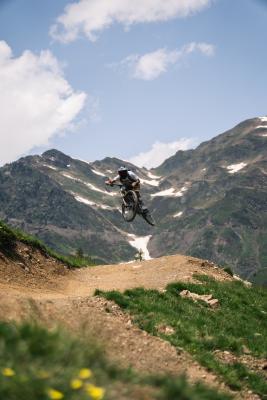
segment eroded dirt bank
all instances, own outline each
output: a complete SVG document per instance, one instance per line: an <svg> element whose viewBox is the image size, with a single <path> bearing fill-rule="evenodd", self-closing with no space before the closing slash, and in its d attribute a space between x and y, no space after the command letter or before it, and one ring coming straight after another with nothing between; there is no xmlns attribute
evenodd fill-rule
<svg viewBox="0 0 267 400"><path fill-rule="evenodd" d="M134 325L129 316L123 313L118 306L101 298L93 296L95 289L108 290L114 289L123 291L135 287L155 288L161 290L170 282L179 281L193 281L193 274L207 274L219 280L231 280L230 276L216 266L205 261L179 255L164 257L139 263L99 266L76 270L72 270L37 251L30 253L26 246L20 245L19 250L20 258L12 261L1 255L0 260L0 319L21 321L30 318L51 327L59 324L74 332L85 336L91 334L104 345L110 359L126 367L131 366L138 370L143 372L180 374L185 373L191 381L201 380L207 384L223 389L224 385L217 377L196 363L189 354L172 346L167 342L146 333Z"/></svg>

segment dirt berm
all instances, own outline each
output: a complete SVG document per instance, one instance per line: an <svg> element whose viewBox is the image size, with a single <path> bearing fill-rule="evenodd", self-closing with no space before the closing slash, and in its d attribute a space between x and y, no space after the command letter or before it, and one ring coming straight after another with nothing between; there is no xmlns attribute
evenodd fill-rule
<svg viewBox="0 0 267 400"><path fill-rule="evenodd" d="M95 289L108 290L123 290L136 287L153 288L161 290L170 282L179 281L193 281L193 274L206 274L218 280L231 280L231 276L209 262L179 255L163 257L147 261L127 264L98 266L72 270L50 257L19 242L17 246L17 258L10 260L0 253L0 320L15 320L32 319L51 327L59 324L70 330L83 335L93 334L104 345L109 358L123 366L131 366L139 371L159 373L169 373L177 375L185 373L191 381L201 380L207 384L223 389L225 385L219 381L217 377L196 363L189 354L183 351L179 351L168 343L141 330L133 324L129 316L123 313L118 306L101 298L93 296Z"/></svg>

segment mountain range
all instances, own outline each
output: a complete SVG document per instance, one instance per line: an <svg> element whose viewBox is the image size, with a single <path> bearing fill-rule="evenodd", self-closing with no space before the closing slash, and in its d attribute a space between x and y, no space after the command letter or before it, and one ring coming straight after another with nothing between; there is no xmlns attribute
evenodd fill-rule
<svg viewBox="0 0 267 400"><path fill-rule="evenodd" d="M106 158L100 161L88 162L72 158L55 149L47 151L41 155L24 157L0 168L0 219L9 224L35 235L61 254L70 254L80 249L100 263L122 262L132 260L138 248L143 248L146 258L178 253L185 254L210 260L224 267L229 267L244 278L263 283L267 283L267 116L244 121L232 129L200 145L195 149L178 152L156 168L149 170L115 158ZM116 175L116 171L120 165L125 165L137 173L142 183L142 194L144 201L152 212L157 222L157 227L152 227L139 217L132 223L125 223L120 212L120 198L116 187L107 191L104 182L107 177Z"/></svg>

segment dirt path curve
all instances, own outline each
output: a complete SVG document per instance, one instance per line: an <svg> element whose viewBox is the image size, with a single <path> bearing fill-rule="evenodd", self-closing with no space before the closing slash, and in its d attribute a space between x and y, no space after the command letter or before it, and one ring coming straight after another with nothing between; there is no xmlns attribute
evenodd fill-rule
<svg viewBox="0 0 267 400"><path fill-rule="evenodd" d="M168 283L179 281L193 281L193 274L207 274L218 280L230 280L229 275L217 267L207 262L197 259L180 255L162 257L147 261L125 264L101 266L75 271L68 275L67 281L61 280L64 287L64 293L71 295L91 295L95 292L95 288L107 291L112 290L117 290L122 291L137 287L152 288L160 290L164 289Z"/></svg>
<svg viewBox="0 0 267 400"><path fill-rule="evenodd" d="M12 266L0 262L0 319L13 320L34 319L49 326L61 324L70 330L85 336L91 334L104 344L108 357L112 360L126 367L130 365L136 369L143 372L180 374L185 373L191 381L201 380L206 383L221 388L225 388L223 384L212 374L199 365L184 351L179 351L167 342L150 335L134 326L129 316L125 314L114 304L98 297L93 297L95 289L110 290L123 290L136 287L163 289L168 283L176 281L193 281L193 274L207 274L219 280L230 280L230 276L215 266L204 261L179 255L164 257L152 260L127 264L100 266L71 271L55 265L55 261L44 259L38 253L38 268L32 264L28 267L12 263Z"/></svg>

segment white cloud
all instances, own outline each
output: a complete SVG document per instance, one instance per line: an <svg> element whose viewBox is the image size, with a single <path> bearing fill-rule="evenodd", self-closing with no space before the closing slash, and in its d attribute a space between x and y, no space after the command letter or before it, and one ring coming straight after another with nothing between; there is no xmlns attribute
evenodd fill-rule
<svg viewBox="0 0 267 400"><path fill-rule="evenodd" d="M148 80L154 80L167 71L170 66L184 59L188 55L194 52L199 52L206 56L210 56L214 55L215 48L212 44L191 42L192 43L187 44L180 49L176 49L172 51L162 48L152 52L141 55L131 55L127 57L118 63L111 64L111 67L125 67L129 68L131 77L135 79Z"/></svg>
<svg viewBox="0 0 267 400"><path fill-rule="evenodd" d="M211 44L203 42L198 43L196 42L192 42L190 43L185 45L180 51L180 56L181 56L192 53L197 51L201 53L206 56L213 56L215 52L215 46Z"/></svg>
<svg viewBox="0 0 267 400"><path fill-rule="evenodd" d="M112 24L117 23L121 24L128 29L131 25L139 23L150 23L158 21L166 21L170 19L189 16L203 9L211 4L213 0L80 0L73 3L69 3L65 8L63 14L58 17L55 24L51 27L50 32L51 36L56 40L67 43L75 40L81 35L85 35L90 41L95 41L99 33L105 29L109 28Z"/></svg>
<svg viewBox="0 0 267 400"><path fill-rule="evenodd" d="M54 135L74 126L72 122L84 106L87 94L80 92L74 92L65 78L57 60L50 51L42 51L38 56L27 50L20 56L16 58L12 56L12 50L5 41L0 41L0 156L0 164L10 162L36 146L46 145Z"/></svg>
<svg viewBox="0 0 267 400"><path fill-rule="evenodd" d="M129 161L134 164L140 167L144 167L151 168L159 166L165 160L173 155L179 150L187 150L192 146L193 140L184 138L177 141L168 143L155 142L150 150L146 152L142 152L136 156L132 157Z"/></svg>
<svg viewBox="0 0 267 400"><path fill-rule="evenodd" d="M176 63L178 58L178 51L169 51L169 52L165 49L159 49L159 50L149 53L137 58L133 66L134 67L133 76L135 79L150 80L156 79L160 75L165 72L170 65Z"/></svg>

